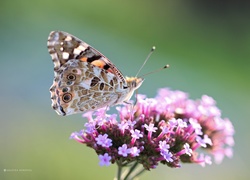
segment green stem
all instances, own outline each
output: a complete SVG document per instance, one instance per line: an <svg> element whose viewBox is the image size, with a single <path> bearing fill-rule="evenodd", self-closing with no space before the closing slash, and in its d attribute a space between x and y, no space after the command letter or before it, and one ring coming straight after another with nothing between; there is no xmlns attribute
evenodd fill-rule
<svg viewBox="0 0 250 180"><path fill-rule="evenodd" d="M122 165L118 164L117 163L118 167L117 174L117 179L115 180L121 180L121 175L122 169Z"/></svg>
<svg viewBox="0 0 250 180"><path fill-rule="evenodd" d="M138 176L142 174L142 173L146 171L144 168L141 170L130 179L133 179Z"/></svg>
<svg viewBox="0 0 250 180"><path fill-rule="evenodd" d="M133 166L130 167L129 171L125 177L124 180L127 180L128 178L135 169L137 167L138 163L136 161L133 165Z"/></svg>

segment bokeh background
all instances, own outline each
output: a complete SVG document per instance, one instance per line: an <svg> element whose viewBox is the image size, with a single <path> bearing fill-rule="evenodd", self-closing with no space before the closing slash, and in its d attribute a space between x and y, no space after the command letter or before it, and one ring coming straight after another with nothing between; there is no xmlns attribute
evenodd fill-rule
<svg viewBox="0 0 250 180"><path fill-rule="evenodd" d="M235 137L234 158L225 160L219 165L214 164L203 168L197 165L184 164L181 169L171 169L165 166L160 166L156 169L142 175L141 179L191 179L195 180L226 179L250 179L249 163L250 111L250 22L249 3L238 1L229 2L221 0L203 1L193 0L189 1L181 0L170 1L164 0L140 0L136 1L130 0L72 0L68 1L62 0L1 0L0 5L0 107L0 179L14 180L19 179L103 179L112 180L116 172L116 166L102 167L98 166L98 159L94 151L68 138L72 132L82 129L85 121L80 114L64 117L58 116L51 108L49 88L53 80L53 64L47 50L46 44L49 33L53 30L62 30L70 33L84 40L99 50L114 62L125 75L135 75L153 45L158 47L143 70L142 74L161 67L166 64L170 64L171 68L148 76L138 92L154 97L158 88L168 87L174 90L181 90L189 93L191 98L195 99L204 94L214 97L224 117L228 117L233 122L236 132ZM26 170L20 173L20 169Z"/></svg>

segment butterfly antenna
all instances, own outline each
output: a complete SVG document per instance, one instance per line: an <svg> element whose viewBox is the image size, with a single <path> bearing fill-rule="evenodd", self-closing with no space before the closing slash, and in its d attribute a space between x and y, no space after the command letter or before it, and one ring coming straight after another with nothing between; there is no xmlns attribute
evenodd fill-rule
<svg viewBox="0 0 250 180"><path fill-rule="evenodd" d="M158 72L162 70L170 67L170 65L168 64L163 67L153 71L145 74L140 77L142 77L146 76L150 74Z"/></svg>
<svg viewBox="0 0 250 180"><path fill-rule="evenodd" d="M156 48L157 47L153 46L150 51L147 57L142 65L137 73L135 77L137 77L140 72L148 60L152 54L153 52Z"/></svg>

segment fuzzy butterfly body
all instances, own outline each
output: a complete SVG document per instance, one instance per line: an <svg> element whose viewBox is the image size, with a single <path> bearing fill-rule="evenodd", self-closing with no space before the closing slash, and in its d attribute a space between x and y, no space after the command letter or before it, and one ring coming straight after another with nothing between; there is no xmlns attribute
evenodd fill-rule
<svg viewBox="0 0 250 180"><path fill-rule="evenodd" d="M122 74L111 61L98 51L86 43L75 37L67 33L60 31L52 31L49 36L47 46L50 54L54 63L54 80L50 89L52 104L52 108L60 115L68 115L78 113L83 113L101 108L118 104L129 101L135 90L140 87L143 81L143 78L131 77L124 77Z"/></svg>

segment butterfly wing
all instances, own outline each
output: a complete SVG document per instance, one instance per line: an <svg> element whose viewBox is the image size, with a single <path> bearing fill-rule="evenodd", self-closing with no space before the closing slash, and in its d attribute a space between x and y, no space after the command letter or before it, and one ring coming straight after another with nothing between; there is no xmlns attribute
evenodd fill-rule
<svg viewBox="0 0 250 180"><path fill-rule="evenodd" d="M48 40L48 49L54 63L54 71L55 75L53 84L50 89L52 102L52 106L59 115L67 115L77 113L83 113L92 110L100 109L99 108L116 104L121 96L127 93L127 82L122 74L111 61L98 51L86 43L75 37L67 33L59 31L54 31L50 33Z"/></svg>
<svg viewBox="0 0 250 180"><path fill-rule="evenodd" d="M52 31L49 36L47 45L50 54L54 63L54 70L57 71L64 64L69 60L72 59L78 59L85 62L88 62L94 65L104 69L116 75L124 83L126 82L125 78L115 65L107 58L101 53L97 50L83 41L77 38L72 35L65 32L59 31Z"/></svg>

